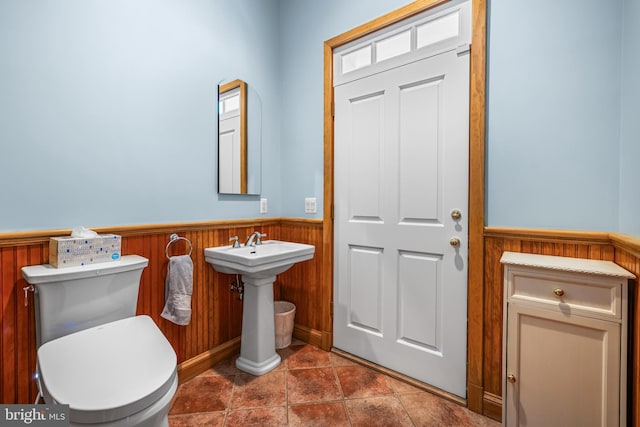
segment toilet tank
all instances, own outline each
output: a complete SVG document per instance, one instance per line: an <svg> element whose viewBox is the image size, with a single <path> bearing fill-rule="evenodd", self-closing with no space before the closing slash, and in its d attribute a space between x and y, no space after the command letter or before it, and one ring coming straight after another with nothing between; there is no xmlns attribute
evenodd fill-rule
<svg viewBox="0 0 640 427"><path fill-rule="evenodd" d="M141 275L148 262L146 258L135 255L122 256L118 261L58 269L48 265L41 265L22 267L22 274L26 281L35 287L36 333L37 348L49 341L71 333L125 318L135 316Z"/></svg>

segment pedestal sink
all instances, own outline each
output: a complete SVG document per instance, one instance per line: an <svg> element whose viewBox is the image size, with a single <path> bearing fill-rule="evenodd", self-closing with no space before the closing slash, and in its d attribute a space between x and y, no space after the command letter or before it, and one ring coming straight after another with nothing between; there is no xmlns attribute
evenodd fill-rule
<svg viewBox="0 0 640 427"><path fill-rule="evenodd" d="M236 361L236 366L241 370L256 375L265 374L279 365L282 360L275 350L274 312L273 297L273 284L277 275L287 270L296 263L314 258L315 246L299 243L268 240L259 245L235 248L228 246L205 248L205 258L217 272L232 274L241 274L244 285L244 299L241 350L241 355Z"/></svg>

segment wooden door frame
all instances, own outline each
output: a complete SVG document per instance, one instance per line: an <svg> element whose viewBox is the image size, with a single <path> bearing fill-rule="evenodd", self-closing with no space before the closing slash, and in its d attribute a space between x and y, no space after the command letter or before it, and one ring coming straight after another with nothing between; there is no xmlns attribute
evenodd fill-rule
<svg viewBox="0 0 640 427"><path fill-rule="evenodd" d="M483 310L484 302L483 280L484 274L484 235L485 145L486 52L486 0L472 0L472 42L470 68L469 155L469 228L467 366L467 403L470 410L483 413L483 348L484 326ZM333 49L376 31L437 6L445 4L451 0L417 0L407 5L326 41L324 45L324 174L323 257L325 261L323 267L322 317L323 337L322 347L329 350L332 346L333 326L333 293L334 197L334 130Z"/></svg>

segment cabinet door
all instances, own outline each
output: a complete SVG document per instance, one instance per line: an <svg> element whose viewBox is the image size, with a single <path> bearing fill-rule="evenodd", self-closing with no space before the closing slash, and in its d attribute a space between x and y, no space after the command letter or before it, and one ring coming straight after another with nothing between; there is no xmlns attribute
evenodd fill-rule
<svg viewBox="0 0 640 427"><path fill-rule="evenodd" d="M515 382L505 381L506 407L506 426L580 426L619 426L620 324L515 304L508 304L507 325L506 374L515 376Z"/></svg>

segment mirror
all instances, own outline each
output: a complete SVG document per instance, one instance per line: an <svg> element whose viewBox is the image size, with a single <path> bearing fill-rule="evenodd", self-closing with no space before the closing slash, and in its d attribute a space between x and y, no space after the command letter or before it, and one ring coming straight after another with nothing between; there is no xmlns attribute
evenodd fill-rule
<svg viewBox="0 0 640 427"><path fill-rule="evenodd" d="M218 192L222 194L259 194L260 190L261 116L258 104L249 111L248 94L248 84L241 80L235 80L218 86Z"/></svg>

